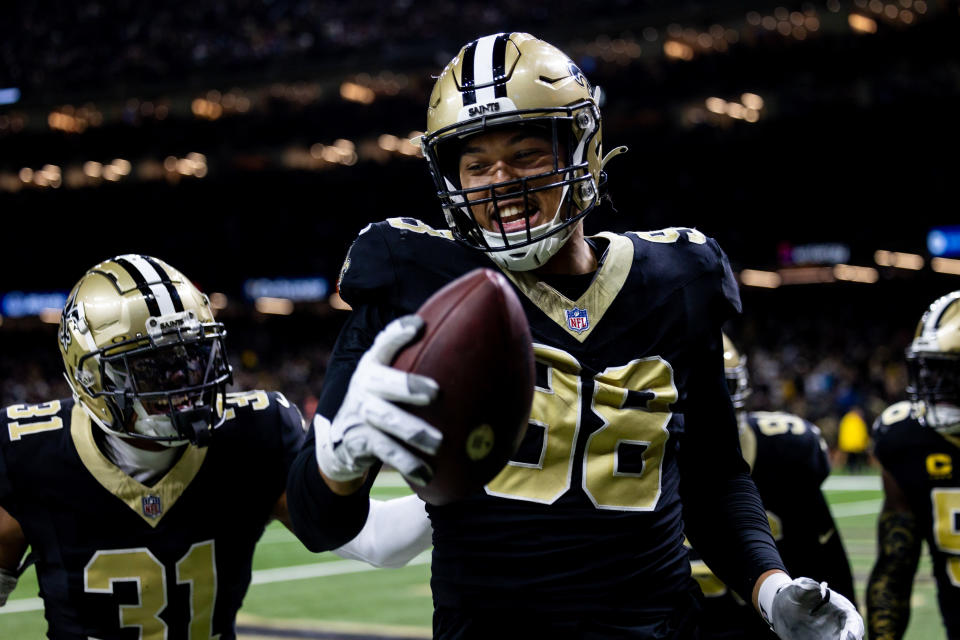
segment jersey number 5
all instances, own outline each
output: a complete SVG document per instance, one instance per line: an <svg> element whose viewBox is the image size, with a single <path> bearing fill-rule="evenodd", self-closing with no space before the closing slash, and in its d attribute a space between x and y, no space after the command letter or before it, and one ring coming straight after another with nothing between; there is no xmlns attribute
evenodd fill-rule
<svg viewBox="0 0 960 640"><path fill-rule="evenodd" d="M104 550L96 552L86 566L84 574L84 588L87 593L114 594L114 583L125 582L136 583L138 603L119 605L119 621L122 628L140 628L140 640L165 640L168 636L167 625L159 616L167 607L166 569L147 547L134 549ZM195 543L175 565L176 584L190 587L190 618L187 638L191 640L214 640L220 636L212 634L213 612L217 589L215 566L214 540Z"/></svg>
<svg viewBox="0 0 960 640"><path fill-rule="evenodd" d="M958 530L958 522L960 518L960 489L948 488L934 488L931 492L934 519L933 524L935 544L948 556L946 563L946 573L953 587L960 587L960 530Z"/></svg>
<svg viewBox="0 0 960 640"><path fill-rule="evenodd" d="M530 421L531 427L542 431L542 449L536 462L511 462L485 487L488 494L509 498L551 504L571 489L574 465L582 464L582 490L598 509L646 511L655 509L661 490L661 464L668 435L667 426L672 414L668 408L678 398L672 370L667 362L658 357L639 359L588 377L577 360L570 353L542 345L534 345L537 362L548 365L546 387L536 387ZM577 440L581 429L588 434L582 460L576 460ZM584 411L584 400L590 400L589 411ZM584 399L584 388L593 391Z"/></svg>

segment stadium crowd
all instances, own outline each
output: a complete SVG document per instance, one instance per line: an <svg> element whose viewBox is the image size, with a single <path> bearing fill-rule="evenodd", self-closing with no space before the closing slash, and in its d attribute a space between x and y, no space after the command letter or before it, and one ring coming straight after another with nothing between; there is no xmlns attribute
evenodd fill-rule
<svg viewBox="0 0 960 640"><path fill-rule="evenodd" d="M858 410L868 425L885 407L905 397L906 375L903 353L912 336L914 324L873 323L869 331L855 323L846 326L837 323L835 317L811 314L793 325L770 317L749 313L749 299L746 313L731 331L746 354L754 392L749 405L767 408L775 407L804 417L820 426L831 449L836 449L839 422L850 410ZM307 418L313 415L336 331L345 314L340 311L318 321L310 314L265 319L251 310L248 315L237 314L226 320L229 334L227 344L234 371L234 388L280 390L299 406ZM68 395L52 324L38 329L23 331L0 330L0 400L4 405L40 402Z"/></svg>

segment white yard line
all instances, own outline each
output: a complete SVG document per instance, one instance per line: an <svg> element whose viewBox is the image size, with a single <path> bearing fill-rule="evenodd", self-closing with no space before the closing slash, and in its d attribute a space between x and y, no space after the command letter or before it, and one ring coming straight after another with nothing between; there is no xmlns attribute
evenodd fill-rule
<svg viewBox="0 0 960 640"><path fill-rule="evenodd" d="M822 485L822 489L826 490L841 491L851 491L882 490L881 476L877 475L866 476L852 475L830 475Z"/></svg>
<svg viewBox="0 0 960 640"><path fill-rule="evenodd" d="M341 560L328 562L254 571L252 577L251 585L256 585L354 573L376 570L376 568L362 562L354 560ZM39 610L43 610L43 604L41 598L23 598L10 600L0 609L0 615ZM418 565L430 563L431 551L426 551L412 559L407 565Z"/></svg>

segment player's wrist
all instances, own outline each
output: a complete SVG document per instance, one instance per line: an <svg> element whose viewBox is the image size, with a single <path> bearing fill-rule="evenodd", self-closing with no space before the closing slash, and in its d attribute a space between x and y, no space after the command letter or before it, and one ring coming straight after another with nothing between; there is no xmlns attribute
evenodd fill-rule
<svg viewBox="0 0 960 640"><path fill-rule="evenodd" d="M778 570L770 572L758 582L757 595L757 606L763 618L771 628L774 628L772 616L773 608L773 602L778 592L784 587L792 582L791 577L785 572Z"/></svg>
<svg viewBox="0 0 960 640"><path fill-rule="evenodd" d="M354 464L347 463L338 456L331 438L331 423L327 418L318 413L314 418L313 422L315 435L315 457L321 476L334 493L341 495L347 495L353 492L363 483L367 469Z"/></svg>

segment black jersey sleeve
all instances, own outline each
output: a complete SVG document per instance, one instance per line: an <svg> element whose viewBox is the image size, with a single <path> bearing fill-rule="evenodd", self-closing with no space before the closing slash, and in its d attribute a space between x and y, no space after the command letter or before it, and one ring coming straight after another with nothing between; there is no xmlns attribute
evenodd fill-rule
<svg viewBox="0 0 960 640"><path fill-rule="evenodd" d="M0 506L9 511L13 508L11 504L14 498L14 492L8 474L4 452L4 447L0 447ZM3 427L2 423L0 423L0 427Z"/></svg>
<svg viewBox="0 0 960 640"><path fill-rule="evenodd" d="M740 451L735 414L726 388L723 366L721 335L719 330L701 338L689 378L689 403L684 416L684 435L680 451L681 491L686 532L692 544L718 577L749 603L755 582L765 572L772 569L785 569L771 534L761 499Z"/></svg>
<svg viewBox="0 0 960 640"><path fill-rule="evenodd" d="M342 298L355 308L359 305L387 297L395 283L396 276L389 246L384 234L384 222L367 225L359 234L349 249L340 272L337 287Z"/></svg>
<svg viewBox="0 0 960 640"><path fill-rule="evenodd" d="M287 487L287 503L295 535L312 551L328 550L341 546L357 535L365 523L369 507L368 494L380 465L372 468L364 487L350 496L342 496L332 493L320 474L315 455L315 435L312 424L289 472ZM332 420L344 398L351 377L359 359L372 343L376 335L391 318L390 312L375 305L363 304L354 309L340 333L329 364L317 410L319 414Z"/></svg>

